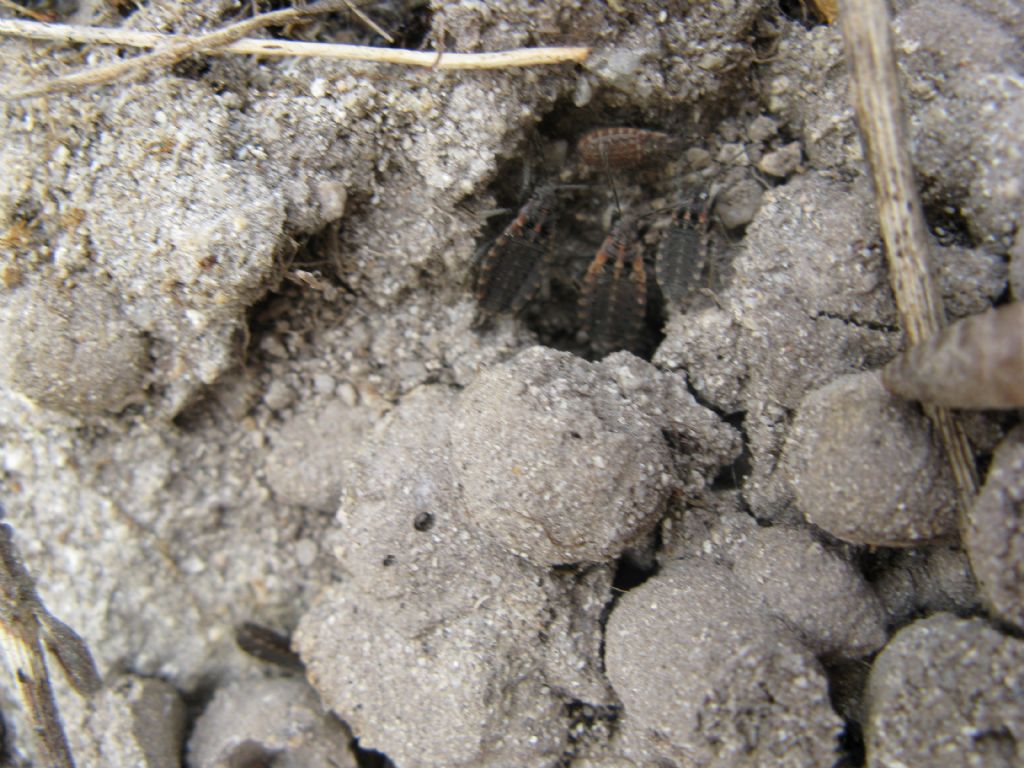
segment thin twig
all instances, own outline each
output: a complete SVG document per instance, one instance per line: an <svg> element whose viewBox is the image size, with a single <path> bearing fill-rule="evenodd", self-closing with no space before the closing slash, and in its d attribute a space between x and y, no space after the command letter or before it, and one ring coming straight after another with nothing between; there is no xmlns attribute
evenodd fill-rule
<svg viewBox="0 0 1024 768"><path fill-rule="evenodd" d="M0 5L10 9L14 12L40 22L48 22L54 18L44 13L42 13L32 10L10 0L0 0Z"/></svg>
<svg viewBox="0 0 1024 768"><path fill-rule="evenodd" d="M395 40L392 36L365 14L349 0L344 0L346 7L365 25L374 32L385 39L389 43L394 44Z"/></svg>
<svg viewBox="0 0 1024 768"><path fill-rule="evenodd" d="M908 134L891 37L889 12L885 0L842 0L840 18L851 79L851 98L856 112L866 156L872 170L877 207L889 265L890 281L910 344L916 344L939 331L945 323L941 296L933 279L929 258L930 242L910 159ZM944 447L953 473L960 504L962 525L977 489L978 481L973 455L959 420L949 409L925 405L924 410L931 420Z"/></svg>
<svg viewBox="0 0 1024 768"><path fill-rule="evenodd" d="M70 90L83 86L100 84L169 66L189 55L197 53L219 55L227 54L314 57L337 60L395 64L445 70L496 69L545 65L584 61L591 50L585 47L556 47L521 49L490 53L446 53L439 63L434 52L360 46L244 38L245 34L263 26L283 24L299 16L325 10L320 4L299 9L290 9L264 14L208 34L192 37L147 33L111 28L99 28L49 24L12 20L0 20L0 34L39 40L74 43L90 43L142 48L162 47L152 53L58 78L40 85L1 94L0 99L11 100Z"/></svg>
<svg viewBox="0 0 1024 768"><path fill-rule="evenodd" d="M69 627L51 615L39 598L31 578L16 550L11 526L0 523L0 650L6 658L17 683L17 689L37 738L42 764L56 768L75 768L55 701L43 652L44 645L53 653L70 684L82 695L93 695L102 685L90 653L83 640Z"/></svg>
<svg viewBox="0 0 1024 768"><path fill-rule="evenodd" d="M14 99L67 91L83 86L102 84L170 66L190 55L222 48L261 28L272 25L283 25L309 15L337 10L337 3L322 2L300 8L292 8L266 13L202 35L166 40L167 45L151 53L111 64L83 70L20 91L4 94L3 98ZM8 21L1 24L3 28L13 25L38 27L42 30L59 29L65 25L42 25L25 22Z"/></svg>

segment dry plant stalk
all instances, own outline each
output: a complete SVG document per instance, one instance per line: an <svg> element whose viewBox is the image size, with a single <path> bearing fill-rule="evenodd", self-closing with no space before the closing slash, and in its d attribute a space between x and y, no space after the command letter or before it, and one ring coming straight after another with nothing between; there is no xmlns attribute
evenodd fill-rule
<svg viewBox="0 0 1024 768"><path fill-rule="evenodd" d="M891 35L889 13L885 0L842 0L840 17L851 80L851 97L856 113L865 153L872 171L877 207L888 260L890 279L905 330L910 344L917 344L940 330L946 324L940 294L934 282L929 262L930 243L910 160L908 135ZM977 489L978 480L972 453L959 420L946 408L924 405L925 412L932 421L945 450L954 476L963 520Z"/></svg>
<svg viewBox="0 0 1024 768"><path fill-rule="evenodd" d="M488 53L443 53L362 46L246 38L247 34L266 26L286 24L304 16L336 10L338 3L324 2L309 6L266 13L206 34L192 37L138 32L127 30L38 23L12 20L0 20L0 35L56 42L101 44L143 48L158 48L154 52L108 65L84 70L34 86L0 94L0 99L11 100L73 90L79 87L104 84L167 67L192 54L226 55L294 56L415 66L441 70L496 69L583 62L591 50L585 47L556 47L521 49Z"/></svg>
<svg viewBox="0 0 1024 768"><path fill-rule="evenodd" d="M74 768L74 763L63 729L54 697L43 652L43 645L54 655L70 684L82 695L91 695L98 691L102 684L89 651L83 640L69 627L51 615L38 597L32 580L15 547L12 527L0 523L0 648L17 683L17 690L38 740L39 754L44 765L55 768Z"/></svg>
<svg viewBox="0 0 1024 768"><path fill-rule="evenodd" d="M267 26L293 22L304 16L336 10L339 5L335 2L326 1L299 9L293 8L266 13L199 36L180 38L168 37L166 45L151 53L111 64L87 69L48 81L43 84L3 94L4 99L17 99L73 90L78 87L102 84L170 66L190 55L219 49L242 38L247 34ZM37 27L35 31L41 33L45 30L61 32L64 25L42 25L25 22L7 21L0 28L0 35L12 25Z"/></svg>

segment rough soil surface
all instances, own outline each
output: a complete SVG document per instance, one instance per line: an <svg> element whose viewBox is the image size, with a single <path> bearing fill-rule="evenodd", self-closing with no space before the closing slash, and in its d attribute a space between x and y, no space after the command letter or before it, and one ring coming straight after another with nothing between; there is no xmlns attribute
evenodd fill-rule
<svg viewBox="0 0 1024 768"><path fill-rule="evenodd" d="M986 485L966 524L957 524L945 465L919 407L885 394L874 372L904 347L851 107L840 33L801 6L760 0L610 3L432 1L362 5L404 47L466 52L561 43L594 47L586 64L461 73L309 59L197 56L134 80L0 105L0 504L46 605L87 640L107 687L90 701L73 694L51 663L61 711L79 765L200 766L310 765L487 766L851 765L1020 763L1024 725L1020 704L1021 548L1021 438L1016 411L965 419ZM1024 14L1013 0L896 2L895 36L937 277L950 318L971 315L1021 295L1024 284ZM481 313L474 295L481 261L539 184L553 183L552 238L533 297L517 315ZM255 10L235 0L116 2L38 3L67 22L191 34L218 28ZM609 230L624 215L635 217L641 264L608 257L601 279L626 288L639 325L609 357L578 309L596 294L586 277ZM131 54L121 49L1 39L0 84L36 82ZM583 166L574 148L587 130L631 126L668 133L672 149L646 167ZM315 41L386 45L347 11L259 34ZM39 765L10 676L0 681L4 764ZM234 630L249 621L292 637L282 646L242 653ZM657 259L672 241L693 282L662 294Z"/></svg>

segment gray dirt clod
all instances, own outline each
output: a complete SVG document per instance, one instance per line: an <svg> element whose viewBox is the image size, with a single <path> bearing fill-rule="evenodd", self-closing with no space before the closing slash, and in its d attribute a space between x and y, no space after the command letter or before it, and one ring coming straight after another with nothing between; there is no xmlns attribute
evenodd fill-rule
<svg viewBox="0 0 1024 768"><path fill-rule="evenodd" d="M463 495L463 511L469 521L507 549L541 565L611 560L654 526L674 488L699 493L715 468L728 461L738 447L735 433L688 394L683 379L662 373L628 354L617 354L595 365L565 353L539 347L525 351L509 363L486 372L461 396L452 431L453 467Z"/></svg>
<svg viewBox="0 0 1024 768"><path fill-rule="evenodd" d="M696 766L748 764L791 766L819 766L831 763L840 721L830 707L824 675L813 656L778 621L760 612L723 566L683 561L671 565L636 589L623 596L610 617L606 635L606 661L608 677L623 703L626 719L661 742L661 758Z"/></svg>
<svg viewBox="0 0 1024 768"><path fill-rule="evenodd" d="M896 322L895 308L888 286L867 184L843 184L816 171L793 177L786 185L768 190L733 263L733 279L712 307L669 318L665 339L654 356L655 363L673 370L682 368L699 397L728 412L744 411L744 429L749 441L751 472L743 486L744 500L760 518L785 519L791 515L790 491L777 475L778 459L792 413L804 394L840 375L883 363L894 354L898 335L884 329Z"/></svg>
<svg viewBox="0 0 1024 768"><path fill-rule="evenodd" d="M876 372L845 376L809 394L801 404L786 445L785 463L796 494L796 506L808 521L846 542L884 546L910 546L956 536L955 502L949 473L942 456L931 436L928 422L915 407L886 393Z"/></svg>
<svg viewBox="0 0 1024 768"><path fill-rule="evenodd" d="M418 632L409 632L391 617L395 606L354 589L343 586L325 589L301 623L294 642L307 666L308 677L327 705L350 725L363 747L381 751L403 768L439 768L447 766L517 765L526 768L549 768L557 764L567 745L566 697L573 695L548 681L542 658L544 641L538 638L552 617L572 608L544 601L539 593L512 595L511 602L505 601L503 588L495 586L493 599L482 601L476 611ZM590 628L596 649L601 632L595 620Z"/></svg>
<svg viewBox="0 0 1024 768"><path fill-rule="evenodd" d="M357 762L349 747L352 735L344 725L324 710L315 693L305 681L290 678L240 680L219 688L196 722L188 746L187 765L191 768L235 768L239 766L271 765L282 768L356 768Z"/></svg>
<svg viewBox="0 0 1024 768"><path fill-rule="evenodd" d="M899 14L894 25L897 50L906 79L916 164L923 181L925 200L955 201L976 239L1007 244L1020 224L1024 187L1024 153L1018 128L1024 112L1021 43L1004 24L985 11L945 0L929 0L913 4ZM954 27L967 32L951 42L945 32Z"/></svg>
<svg viewBox="0 0 1024 768"><path fill-rule="evenodd" d="M401 766L511 765L546 766L556 763L565 746L567 700L607 704L610 696L600 671L601 620L610 589L610 570L600 566L580 575L563 576L539 569L498 547L476 531L458 514L449 456L449 428L457 397L452 389L430 385L412 392L370 432L361 453L345 464L346 486L336 525L322 540L347 576L342 585L323 590L301 622L294 641L324 702L350 725L363 746L381 750Z"/></svg>
<svg viewBox="0 0 1024 768"><path fill-rule="evenodd" d="M269 435L272 447L267 456L264 469L268 483L278 499L285 503L306 507L325 512L337 511L344 479L343 462L355 453L370 418L366 410L350 408L339 400L329 399L318 403L316 408L306 408L292 415Z"/></svg>
<svg viewBox="0 0 1024 768"><path fill-rule="evenodd" d="M867 687L867 718L864 726L867 767L940 765L1003 768L1022 765L1024 754L1024 642L1002 635L981 619L963 620L942 612L912 624L898 632L874 662Z"/></svg>
<svg viewBox="0 0 1024 768"><path fill-rule="evenodd" d="M1016 427L997 448L984 485L968 515L964 544L985 600L1000 618L1024 628L1024 428Z"/></svg>
<svg viewBox="0 0 1024 768"><path fill-rule="evenodd" d="M822 544L804 527L774 526L769 528L757 528L736 551L733 571L738 583L770 613L794 630L807 647L819 656L855 658L864 656L880 648L886 642L885 615L881 603L854 566L838 553Z"/></svg>
<svg viewBox="0 0 1024 768"><path fill-rule="evenodd" d="M40 405L74 414L90 414L119 411L132 402L141 402L148 367L147 344L140 331L126 318L116 294L87 280L67 287L43 279L18 291L4 313L0 345L9 385Z"/></svg>
<svg viewBox="0 0 1024 768"><path fill-rule="evenodd" d="M134 766L138 768L180 768L186 720L186 708L176 689L162 680L127 675L108 682L101 692L89 700L66 697L61 698L61 711L69 741L77 765L83 768L99 768L103 766Z"/></svg>
<svg viewBox="0 0 1024 768"><path fill-rule="evenodd" d="M409 395L368 434L362 450L342 467L346 479L336 526L321 541L351 576L352 583L372 598L392 605L391 622L413 633L469 613L482 602L494 601L498 587L525 600L527 594L538 600L535 569L498 549L466 526L458 511L448 454L449 430L456 396L445 387L423 387Z"/></svg>

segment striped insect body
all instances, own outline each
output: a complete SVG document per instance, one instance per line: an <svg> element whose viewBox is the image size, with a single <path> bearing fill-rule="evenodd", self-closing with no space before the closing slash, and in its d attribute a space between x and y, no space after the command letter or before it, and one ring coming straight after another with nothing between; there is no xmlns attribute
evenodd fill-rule
<svg viewBox="0 0 1024 768"><path fill-rule="evenodd" d="M550 249L555 201L555 189L549 186L540 188L520 210L517 216L486 251L480 261L475 288L475 294L481 311L487 315L519 312L536 293L542 282L550 260Z"/></svg>
<svg viewBox="0 0 1024 768"><path fill-rule="evenodd" d="M697 291L708 262L708 237L709 197L705 191L701 191L675 210L669 227L663 232L658 248L655 266L656 279L666 304L674 309L684 307Z"/></svg>
<svg viewBox="0 0 1024 768"><path fill-rule="evenodd" d="M682 148L679 138L663 132L629 127L614 127L593 130L588 132L580 139L577 148L581 161L592 168L604 170L628 170L645 167L663 160L673 152Z"/></svg>
<svg viewBox="0 0 1024 768"><path fill-rule="evenodd" d="M580 304L580 323L589 340L590 347L595 354L602 355L621 349L632 350L636 348L644 322L647 305L647 276L637 222L632 217L623 217L615 225L605 239L584 275Z"/></svg>

